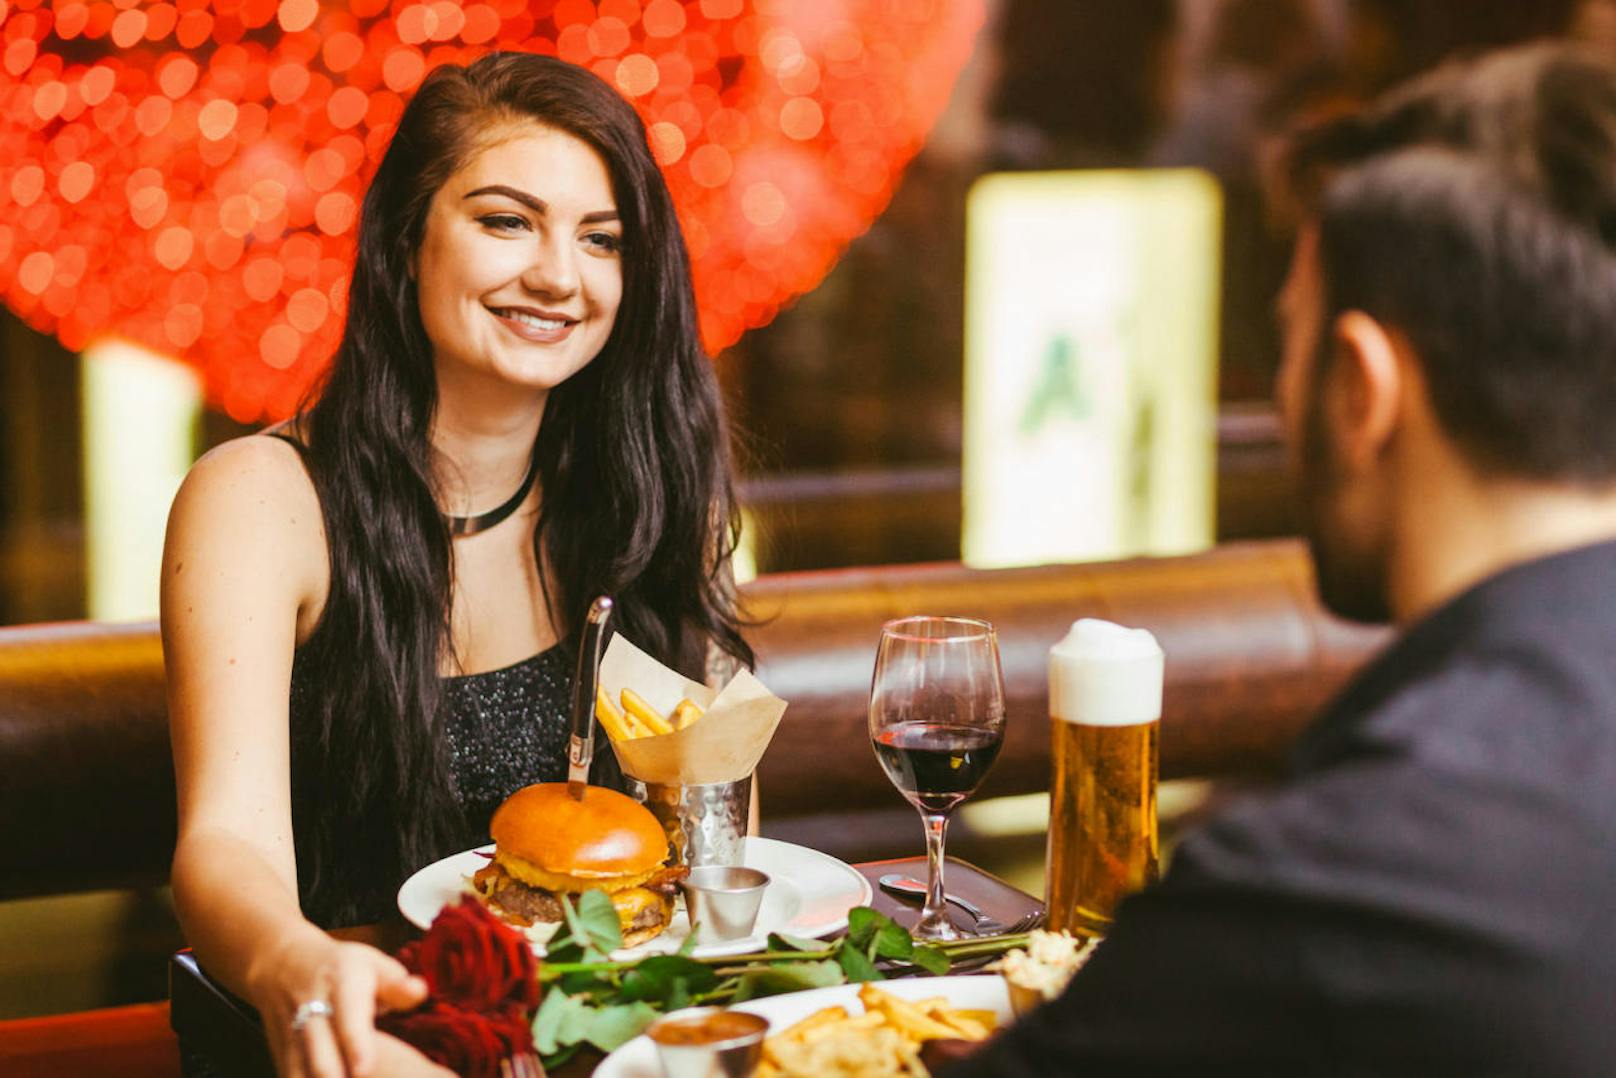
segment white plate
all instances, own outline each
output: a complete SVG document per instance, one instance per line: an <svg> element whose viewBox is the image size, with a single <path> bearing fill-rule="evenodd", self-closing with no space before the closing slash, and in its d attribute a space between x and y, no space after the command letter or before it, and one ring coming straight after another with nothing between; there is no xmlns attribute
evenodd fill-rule
<svg viewBox="0 0 1616 1078"><path fill-rule="evenodd" d="M920 977L878 982L879 990L911 1000L945 996L953 1008L992 1010L1002 1028L1012 1021L1007 991L1001 976L967 976ZM762 1016L770 1022L770 1033L777 1033L824 1007L840 1005L856 1016L864 1009L858 998L859 985L843 985L766 998L736 1005L734 1009ZM657 1059L654 1046L647 1036L641 1035L626 1043L608 1056L594 1072L594 1078L663 1078L664 1073Z"/></svg>
<svg viewBox="0 0 1616 1078"><path fill-rule="evenodd" d="M772 880L764 895L754 934L746 939L698 947L695 955L737 954L762 949L770 931L816 939L846 927L849 909L869 902L872 894L869 883L855 870L835 857L801 846L767 838L747 837L742 864L765 871ZM416 872L399 888L397 904L405 919L422 929L428 928L440 909L471 890L467 878L489 862L481 853L493 851L491 845L449 856ZM681 907L667 930L646 944L616 952L614 957L634 957L675 951L689 934L689 922ZM534 950L542 956L544 945L535 943Z"/></svg>

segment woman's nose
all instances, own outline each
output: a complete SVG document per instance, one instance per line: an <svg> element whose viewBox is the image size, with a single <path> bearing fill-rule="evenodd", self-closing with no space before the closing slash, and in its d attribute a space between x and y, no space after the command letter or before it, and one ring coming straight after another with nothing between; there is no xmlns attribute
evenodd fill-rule
<svg viewBox="0 0 1616 1078"><path fill-rule="evenodd" d="M546 237L533 246L531 258L522 278L523 284L530 290L541 295L557 298L567 298L579 289L578 272L574 253L568 243Z"/></svg>

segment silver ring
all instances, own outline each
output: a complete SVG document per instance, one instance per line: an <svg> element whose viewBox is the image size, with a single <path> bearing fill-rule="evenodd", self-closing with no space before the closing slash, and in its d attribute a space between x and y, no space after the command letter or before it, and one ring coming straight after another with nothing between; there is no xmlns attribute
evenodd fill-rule
<svg viewBox="0 0 1616 1078"><path fill-rule="evenodd" d="M315 999L303 1003L298 1006L291 1020L291 1028L293 1032L301 1033L309 1022L316 1018L330 1018L334 1013L331 1004L323 999Z"/></svg>

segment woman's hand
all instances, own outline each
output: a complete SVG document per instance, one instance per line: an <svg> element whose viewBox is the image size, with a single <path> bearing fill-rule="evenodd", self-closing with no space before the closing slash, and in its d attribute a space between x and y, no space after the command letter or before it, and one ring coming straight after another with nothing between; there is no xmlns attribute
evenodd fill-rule
<svg viewBox="0 0 1616 1078"><path fill-rule="evenodd" d="M250 977L250 994L260 1013L278 1073L289 1078L342 1078L346 1075L444 1073L406 1045L375 1030L375 1017L379 1011L409 1009L421 1003L427 995L427 984L390 956L366 944L338 941L311 927L309 932L266 956L261 970Z"/></svg>
<svg viewBox="0 0 1616 1078"><path fill-rule="evenodd" d="M374 1075L390 1078L394 1076L421 1076L425 1078L455 1078L454 1072L431 1061L410 1045L397 1038L378 1031L375 1035L377 1046L376 1064L373 1070Z"/></svg>

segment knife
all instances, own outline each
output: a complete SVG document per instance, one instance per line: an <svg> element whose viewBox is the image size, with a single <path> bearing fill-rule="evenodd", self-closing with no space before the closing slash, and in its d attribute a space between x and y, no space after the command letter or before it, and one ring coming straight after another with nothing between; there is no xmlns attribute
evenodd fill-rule
<svg viewBox="0 0 1616 1078"><path fill-rule="evenodd" d="M594 745L594 715L599 666L606 625L613 608L613 600L607 596L599 596L592 604L582 631L576 668L569 749L568 793L575 800L582 801L588 780Z"/></svg>

